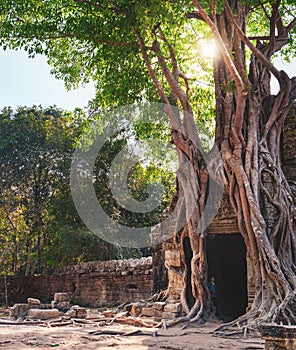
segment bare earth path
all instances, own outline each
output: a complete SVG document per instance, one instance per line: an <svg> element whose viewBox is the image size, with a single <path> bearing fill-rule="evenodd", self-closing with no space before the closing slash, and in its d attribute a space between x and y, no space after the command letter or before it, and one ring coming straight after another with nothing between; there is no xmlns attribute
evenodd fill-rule
<svg viewBox="0 0 296 350"><path fill-rule="evenodd" d="M104 335L93 335L88 332L99 330L119 330L130 331L139 329L153 333L151 329L138 328L131 326L117 325L102 327L80 326L74 326L54 327L50 328L42 326L8 326L0 325L0 349L7 350L29 350L38 349L47 350L55 348L62 350L103 350L107 349L134 350L194 350L218 350L222 349L235 350L255 350L264 349L264 343L260 338L244 339L227 339L212 336L211 332L219 324L212 323L208 323L202 327L195 327L191 326L182 330L178 327L165 330L158 330L159 335L155 337L138 335L130 336Z"/></svg>

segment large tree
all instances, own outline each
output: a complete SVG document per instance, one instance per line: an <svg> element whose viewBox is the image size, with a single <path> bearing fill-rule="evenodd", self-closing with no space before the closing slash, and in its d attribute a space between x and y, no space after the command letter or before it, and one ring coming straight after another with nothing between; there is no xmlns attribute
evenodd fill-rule
<svg viewBox="0 0 296 350"><path fill-rule="evenodd" d="M171 143L175 146L180 164L177 188L177 195L183 195L187 223L176 239L183 263L184 291L181 298L184 310L188 315L183 320L197 320L201 317L206 317L209 309L209 301L207 285L205 245L206 230L197 230L205 204L209 177L223 178L223 184L237 217L238 226L253 264L255 273L256 294L251 308L235 325L256 325L258 321L294 323L296 318L295 298L296 280L295 206L290 186L282 171L280 145L283 125L295 96L295 80L289 78L285 71L278 71L271 61L272 57L281 51L292 56L296 22L294 0L242 1L235 0L215 1L187 1L61 0L8 0L0 4L1 34L0 42L3 47L24 48L32 56L36 53L43 53L47 55L57 77L64 79L68 86L92 79L96 82L97 94L93 103L105 106L124 104L142 99L155 100L159 99L169 107L165 109L172 126ZM215 87L215 139L222 156L223 166L214 173L215 153L211 154L211 168L207 167L202 154L195 116L201 117L198 111L198 96L201 92L197 83L198 73L202 66L196 57L198 53L198 42L210 35L220 50L214 59L212 81ZM279 92L273 97L270 91L271 74L279 82ZM178 116L170 105L176 105L183 111Z"/></svg>

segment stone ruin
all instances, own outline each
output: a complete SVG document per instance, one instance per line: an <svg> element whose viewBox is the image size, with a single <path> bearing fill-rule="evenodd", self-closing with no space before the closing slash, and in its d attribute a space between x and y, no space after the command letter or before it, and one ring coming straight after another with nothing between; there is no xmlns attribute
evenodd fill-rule
<svg viewBox="0 0 296 350"><path fill-rule="evenodd" d="M53 274L47 275L46 274L30 276L6 276L6 285L3 278L0 277L0 303L6 303L6 292L9 305L24 303L31 297L46 301L52 300L53 296L56 291L62 291L71 296L71 302L79 305L97 307L103 307L107 305L118 305L127 301L137 301L150 298L153 285L153 269L152 256L139 259L132 259L86 262L60 269Z"/></svg>
<svg viewBox="0 0 296 350"><path fill-rule="evenodd" d="M265 350L296 350L296 327L291 325L292 326L269 324L265 324L260 327L260 332L262 337L265 341Z"/></svg>
<svg viewBox="0 0 296 350"><path fill-rule="evenodd" d="M68 293L54 293L54 300L49 304L45 304L41 303L39 299L33 298L28 298L26 303L18 303L10 308L10 317L17 319L40 320L44 320L56 318L63 316L67 316L71 318L87 318L87 313L86 308L83 308L77 305L71 306L70 303L70 297Z"/></svg>
<svg viewBox="0 0 296 350"><path fill-rule="evenodd" d="M156 321L160 321L163 319L173 319L182 315L182 307L180 302L172 302L174 303L167 302L163 302L155 301L149 300L151 301L145 301L134 303L127 303L122 306L122 310L128 312L131 316L138 317L138 316L151 317Z"/></svg>
<svg viewBox="0 0 296 350"><path fill-rule="evenodd" d="M2 319L0 323L5 324L25 325L32 324L45 324L50 327L54 327L74 324L91 324L95 326L107 326L115 323L154 328L158 328L165 324L165 320L171 320L183 315L181 302L164 302L155 300L159 296L156 294L148 300L142 300L138 302L126 302L116 307L110 308L104 307L100 307L96 310L92 309L88 309L75 305L71 306L70 301L69 293L55 293L53 302L47 304L41 303L39 299L33 298L28 298L27 303L18 303L10 308L10 317L15 320L4 320Z"/></svg>

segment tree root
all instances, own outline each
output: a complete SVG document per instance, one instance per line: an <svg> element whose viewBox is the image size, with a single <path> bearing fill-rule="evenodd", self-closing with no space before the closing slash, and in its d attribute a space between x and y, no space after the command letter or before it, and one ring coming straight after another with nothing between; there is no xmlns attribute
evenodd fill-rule
<svg viewBox="0 0 296 350"><path fill-rule="evenodd" d="M169 294L169 293L168 289L165 290L163 290L158 293L155 294L151 296L152 297L147 300L150 301L155 302L164 301L168 298Z"/></svg>

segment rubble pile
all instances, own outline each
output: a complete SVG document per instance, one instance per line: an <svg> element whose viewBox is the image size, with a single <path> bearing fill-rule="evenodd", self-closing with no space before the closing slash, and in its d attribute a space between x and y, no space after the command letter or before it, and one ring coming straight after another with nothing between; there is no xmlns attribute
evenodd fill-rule
<svg viewBox="0 0 296 350"><path fill-rule="evenodd" d="M55 293L53 301L49 304L42 304L39 299L28 298L26 304L15 304L10 310L10 317L15 319L17 323L38 322L36 321L44 322L49 326L61 326L73 324L91 324L95 326L107 326L116 323L147 327L161 327L166 320L171 320L183 315L181 303L173 301L168 302L160 301L152 297L150 300L144 300L137 302L127 302L117 307L109 308L104 307L96 309L88 310L75 304L71 306L69 293Z"/></svg>
<svg viewBox="0 0 296 350"><path fill-rule="evenodd" d="M157 301L156 302L146 301L140 301L142 302L126 303L122 305L117 309L122 309L122 311L127 312L128 315L135 317L147 317L152 318L156 321L159 321L163 319L174 319L183 315L181 303L179 302L172 302L174 303Z"/></svg>
<svg viewBox="0 0 296 350"><path fill-rule="evenodd" d="M18 303L10 308L10 317L16 319L20 319L37 320L35 319L44 320L58 318L62 316L67 316L71 318L87 318L87 313L86 309L79 306L75 305L71 307L70 302L70 297L68 293L54 293L54 300L49 304L45 304L41 303L39 299L32 298L28 298L26 303Z"/></svg>

